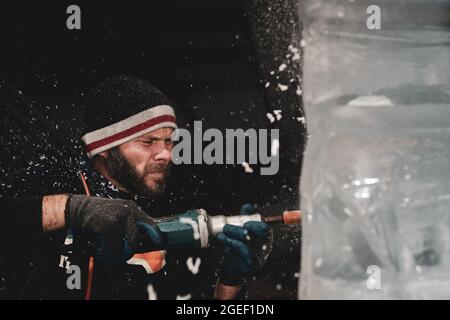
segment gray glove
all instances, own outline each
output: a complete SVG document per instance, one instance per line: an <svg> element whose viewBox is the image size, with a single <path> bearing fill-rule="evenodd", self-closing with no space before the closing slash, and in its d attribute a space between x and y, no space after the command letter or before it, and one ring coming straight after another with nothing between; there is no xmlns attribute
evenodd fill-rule
<svg viewBox="0 0 450 320"><path fill-rule="evenodd" d="M152 247L160 247L163 243L163 238L160 230L149 216L139 208L134 201L118 199L110 199L80 195L69 195L66 206L65 215L66 226L80 229L84 232L97 234L101 243L97 254L102 255L108 261L122 262L128 260L135 252L145 252L150 251Z"/></svg>

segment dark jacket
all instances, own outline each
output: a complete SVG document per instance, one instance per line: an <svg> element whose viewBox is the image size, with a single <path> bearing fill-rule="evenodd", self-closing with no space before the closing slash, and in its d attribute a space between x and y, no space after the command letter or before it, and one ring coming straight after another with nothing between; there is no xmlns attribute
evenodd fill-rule
<svg viewBox="0 0 450 320"><path fill-rule="evenodd" d="M22 194L55 194L68 192L81 194L85 193L79 177L79 171L85 176L91 195L112 198L124 198L136 201L141 208L151 216L154 202L147 199L130 196L115 189L109 182L82 160L78 169L63 174L70 179L61 179L62 175L50 170L35 172L31 176L35 181L31 182L33 191L22 190L17 186L8 185L10 189L18 190L13 198L3 196L0 200L1 210L0 219L1 223L0 246L0 298L49 299L84 299L88 272L89 257L96 250L87 244L87 236L72 229L73 245L65 245L68 230L63 230L46 235L42 234L41 217L42 197L16 197ZM125 264L113 267L104 264L96 258L93 278L92 299L147 299L155 296L159 299L212 299L216 277L216 271L222 252L216 249L184 249L167 252L165 266L158 272L148 274L142 266ZM81 290L67 288L67 279L71 274L67 272L68 262L81 268ZM191 258L194 265L200 260L199 273L192 272L188 267L187 262Z"/></svg>

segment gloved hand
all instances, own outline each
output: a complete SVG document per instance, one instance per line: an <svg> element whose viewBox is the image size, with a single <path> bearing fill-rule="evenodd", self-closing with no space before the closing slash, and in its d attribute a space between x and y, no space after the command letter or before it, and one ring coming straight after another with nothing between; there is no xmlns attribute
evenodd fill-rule
<svg viewBox="0 0 450 320"><path fill-rule="evenodd" d="M272 230L265 222L249 221L241 227L227 224L223 227L223 232L217 235L217 240L221 243L225 245L224 257L220 271L219 280L223 284L231 286L236 286L244 283L247 276L252 273L261 269L267 260L272 248ZM246 204L241 208L241 214L251 214L255 212L255 208L252 205Z"/></svg>
<svg viewBox="0 0 450 320"><path fill-rule="evenodd" d="M118 263L127 261L136 253L150 251L151 246L161 246L163 243L163 238L160 230L149 216L139 208L135 202L127 200L117 199L110 199L80 195L69 195L66 206L65 215L66 227L79 228L85 232L97 235L100 241L100 245L97 254L107 262L112 263Z"/></svg>

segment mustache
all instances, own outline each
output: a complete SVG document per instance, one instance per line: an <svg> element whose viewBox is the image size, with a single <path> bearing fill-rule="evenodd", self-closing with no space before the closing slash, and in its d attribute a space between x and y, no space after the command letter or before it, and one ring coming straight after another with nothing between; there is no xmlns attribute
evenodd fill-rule
<svg viewBox="0 0 450 320"><path fill-rule="evenodd" d="M144 176L149 174L152 173L163 173L167 176L170 171L171 166L170 162L166 163L154 164L149 164L145 167L144 172Z"/></svg>

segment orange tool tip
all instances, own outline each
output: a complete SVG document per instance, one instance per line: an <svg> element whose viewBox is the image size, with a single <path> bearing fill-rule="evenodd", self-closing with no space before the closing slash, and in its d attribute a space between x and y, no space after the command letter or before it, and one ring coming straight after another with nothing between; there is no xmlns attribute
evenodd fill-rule
<svg viewBox="0 0 450 320"><path fill-rule="evenodd" d="M301 211L299 210L294 210L292 211L284 211L283 214L283 220L284 224L300 224L301 222Z"/></svg>

